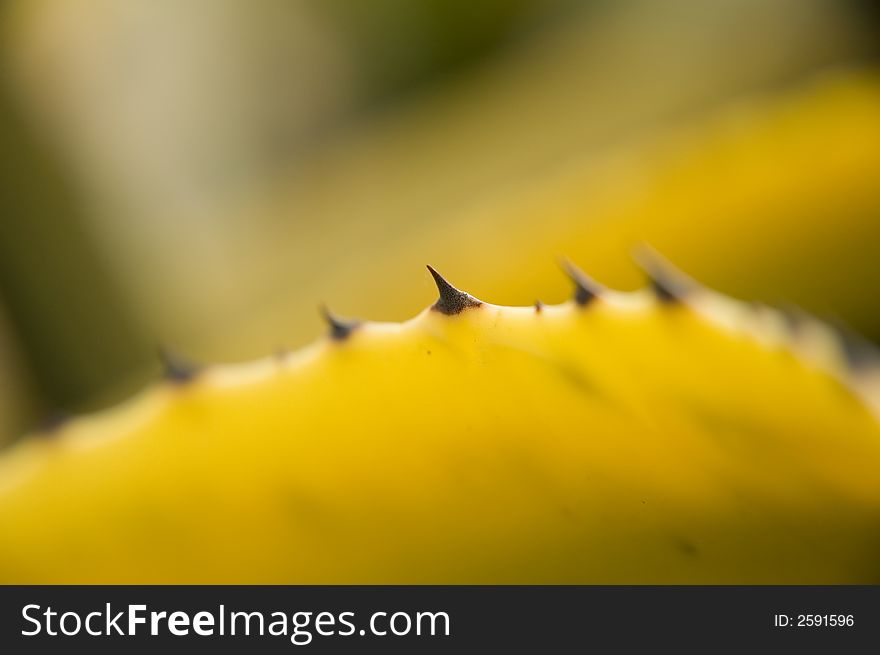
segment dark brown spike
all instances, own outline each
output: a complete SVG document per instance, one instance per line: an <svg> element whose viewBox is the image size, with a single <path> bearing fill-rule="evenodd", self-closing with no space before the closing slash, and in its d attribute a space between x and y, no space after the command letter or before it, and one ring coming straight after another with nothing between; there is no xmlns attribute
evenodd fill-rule
<svg viewBox="0 0 880 655"><path fill-rule="evenodd" d="M536 313L540 313L546 305L540 300L536 300L534 304L535 309Z"/></svg>
<svg viewBox="0 0 880 655"><path fill-rule="evenodd" d="M163 366L163 377L170 382L176 384L184 384L190 382L197 376L201 369L198 365L164 347L160 347L158 353L159 358Z"/></svg>
<svg viewBox="0 0 880 655"><path fill-rule="evenodd" d="M432 306L432 310L448 315L456 315L469 308L481 306L483 303L469 294L454 287L432 267L428 264L427 268L434 279L439 292L439 298Z"/></svg>
<svg viewBox="0 0 880 655"><path fill-rule="evenodd" d="M320 308L320 312L330 328L329 335L332 339L340 341L347 339L355 329L361 325L361 322L356 320L343 320L336 316L323 304Z"/></svg>
<svg viewBox="0 0 880 655"><path fill-rule="evenodd" d="M699 286L694 281L679 270L652 249L646 246L641 246L634 251L633 256L636 263L646 275L652 290L659 301L666 304L678 304L685 300L688 295Z"/></svg>
<svg viewBox="0 0 880 655"><path fill-rule="evenodd" d="M799 306L789 302L784 302L779 305L777 309L783 320L789 335L794 339L799 339L810 326L821 323L820 320Z"/></svg>
<svg viewBox="0 0 880 655"><path fill-rule="evenodd" d="M560 262L563 269L567 275L575 284L574 302L581 307L588 306L594 299L601 295L603 288L596 282L568 259L562 259Z"/></svg>
<svg viewBox="0 0 880 655"><path fill-rule="evenodd" d="M53 436L60 431L72 420L73 416L64 410L56 410L43 417L37 424L36 428L37 432L48 437Z"/></svg>
<svg viewBox="0 0 880 655"><path fill-rule="evenodd" d="M848 366L855 373L860 373L872 370L880 370L880 351L875 344L859 334L839 320L832 320L831 322L843 355Z"/></svg>

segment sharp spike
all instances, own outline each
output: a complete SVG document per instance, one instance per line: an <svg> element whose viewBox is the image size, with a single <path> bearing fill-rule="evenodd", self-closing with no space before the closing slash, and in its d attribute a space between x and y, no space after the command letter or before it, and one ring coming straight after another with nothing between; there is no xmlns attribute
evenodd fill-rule
<svg viewBox="0 0 880 655"><path fill-rule="evenodd" d="M331 313L325 305L320 306L320 312L330 328L329 336L333 339L341 341L347 339L356 328L360 326L360 321L352 320L343 320Z"/></svg>
<svg viewBox="0 0 880 655"><path fill-rule="evenodd" d="M56 410L43 417L38 423L36 429L40 433L47 436L52 436L56 434L66 426L72 418L70 414L62 410Z"/></svg>
<svg viewBox="0 0 880 655"><path fill-rule="evenodd" d="M836 333L841 352L850 370L856 373L872 370L880 369L880 351L874 343L868 340L838 320L832 321L834 333Z"/></svg>
<svg viewBox="0 0 880 655"><path fill-rule="evenodd" d="M602 287L568 259L562 259L560 263L564 271L567 275L575 284L575 289L574 300L576 304L583 307L589 304L602 293Z"/></svg>
<svg viewBox="0 0 880 655"><path fill-rule="evenodd" d="M818 320L800 307L794 304L786 302L781 304L777 309L783 320L790 335L793 339L797 339L801 337L805 331L808 331L810 325L815 324Z"/></svg>
<svg viewBox="0 0 880 655"><path fill-rule="evenodd" d="M649 283L658 300L667 304L676 304L681 302L694 290L699 287L696 283L648 246L641 246L634 251L633 256L636 263L648 277Z"/></svg>
<svg viewBox="0 0 880 655"><path fill-rule="evenodd" d="M427 268L434 279L439 292L439 297L432 307L432 310L448 315L453 315L458 314L468 308L481 306L483 303L469 294L454 287L432 267L428 264Z"/></svg>
<svg viewBox="0 0 880 655"><path fill-rule="evenodd" d="M534 304L535 309L536 313L540 313L546 305L540 300L536 300Z"/></svg>
<svg viewBox="0 0 880 655"><path fill-rule="evenodd" d="M194 379L200 371L200 367L189 360L171 352L166 347L160 347L158 352L159 358L164 368L163 376L167 380L175 384L184 384Z"/></svg>

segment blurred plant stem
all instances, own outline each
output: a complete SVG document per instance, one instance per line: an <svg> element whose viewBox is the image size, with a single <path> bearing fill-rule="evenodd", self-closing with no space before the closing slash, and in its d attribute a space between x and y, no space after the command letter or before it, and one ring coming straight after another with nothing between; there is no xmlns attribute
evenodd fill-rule
<svg viewBox="0 0 880 655"><path fill-rule="evenodd" d="M11 333L5 309L0 305L0 445L6 443L33 422L36 396L33 387L33 381L28 374L17 341Z"/></svg>
<svg viewBox="0 0 880 655"><path fill-rule="evenodd" d="M79 215L83 204L75 198L64 177L54 166L51 158L43 154L0 84L0 202L0 296L8 312L8 321L35 381L35 403L39 412L50 414L60 410L78 410L94 405L111 387L131 377L131 371L143 370L151 355L151 345L137 329L101 261Z"/></svg>

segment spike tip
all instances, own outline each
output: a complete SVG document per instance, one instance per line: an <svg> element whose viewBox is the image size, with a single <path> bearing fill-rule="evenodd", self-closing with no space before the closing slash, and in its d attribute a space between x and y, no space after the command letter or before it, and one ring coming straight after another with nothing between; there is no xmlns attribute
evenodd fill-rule
<svg viewBox="0 0 880 655"><path fill-rule="evenodd" d="M574 301L579 306L584 307L601 294L602 287L579 268L567 259L562 259L560 263L565 273L572 281L575 285Z"/></svg>
<svg viewBox="0 0 880 655"><path fill-rule="evenodd" d="M361 325L360 321L352 320L343 320L336 316L323 304L320 308L321 314L327 323L330 329L329 334L330 338L334 340L341 341L347 339L355 329Z"/></svg>
<svg viewBox="0 0 880 655"><path fill-rule="evenodd" d="M159 357L164 369L163 375L166 380L175 384L184 384L193 380L199 373L200 367L195 364L191 361L171 352L166 347L160 347L158 353Z"/></svg>
<svg viewBox="0 0 880 655"><path fill-rule="evenodd" d="M647 276L650 286L657 299L664 304L679 304L698 287L696 283L648 246L641 246L635 250L633 257L636 263Z"/></svg>
<svg viewBox="0 0 880 655"><path fill-rule="evenodd" d="M483 303L469 294L458 289L453 286L432 267L428 264L427 268L433 277L439 292L439 297L432 307L432 310L448 315L456 315L469 308L481 306Z"/></svg>

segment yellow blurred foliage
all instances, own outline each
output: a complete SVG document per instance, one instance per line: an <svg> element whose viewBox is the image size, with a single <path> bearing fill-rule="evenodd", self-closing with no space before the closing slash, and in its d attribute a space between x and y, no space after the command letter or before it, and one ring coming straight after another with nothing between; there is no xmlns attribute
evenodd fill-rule
<svg viewBox="0 0 880 655"><path fill-rule="evenodd" d="M426 202L408 197L406 166L412 165L409 150L381 155L368 144L340 152L325 180L318 173L263 211L272 216L299 214L315 219L284 223L275 243L284 249L295 243L295 252L263 252L279 284L274 297L253 298L216 325L214 347L203 345L206 353L251 355L273 343L303 343L320 328L314 306L325 300L339 312L368 318L401 319L412 313L429 284L417 271L430 262L460 279L474 280L473 290L496 303L525 304L537 298L558 301L567 291L555 259L564 255L582 261L593 276L610 285L633 289L639 278L627 255L634 245L648 241L702 281L737 296L795 304L824 316L839 317L868 335L880 336L880 316L869 299L880 295L876 254L880 245L880 77L869 70L829 74L791 92L740 103L695 126L663 132L505 184L468 209L439 208L410 227L401 221L376 229L374 218L384 211L388 193L368 194L369 185L398 180L402 204L420 206ZM419 142L420 164L445 167L442 139L435 139L433 150ZM361 221L337 219L359 213ZM399 217L399 206L388 209Z"/></svg>

